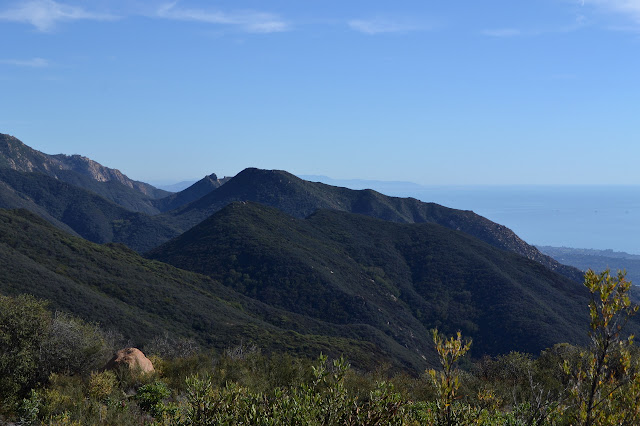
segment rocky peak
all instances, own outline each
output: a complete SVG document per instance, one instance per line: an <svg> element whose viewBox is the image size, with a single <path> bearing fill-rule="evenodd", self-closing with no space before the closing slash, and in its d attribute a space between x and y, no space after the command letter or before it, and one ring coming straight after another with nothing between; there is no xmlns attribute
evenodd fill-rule
<svg viewBox="0 0 640 426"><path fill-rule="evenodd" d="M5 134L0 134L0 167L5 167L24 172L40 172L61 180L60 172L69 170L91 178L98 182L106 182L115 181L140 192L152 198L157 198L168 194L146 183L131 180L119 170L106 167L82 155L67 155L63 154L51 155L40 152L26 145L16 138Z"/></svg>
<svg viewBox="0 0 640 426"><path fill-rule="evenodd" d="M52 157L59 161L60 164L63 169L72 170L88 176L97 181L102 182L112 181L115 180L131 188L135 188L134 182L117 169L110 169L84 156L78 155L70 155L59 154Z"/></svg>

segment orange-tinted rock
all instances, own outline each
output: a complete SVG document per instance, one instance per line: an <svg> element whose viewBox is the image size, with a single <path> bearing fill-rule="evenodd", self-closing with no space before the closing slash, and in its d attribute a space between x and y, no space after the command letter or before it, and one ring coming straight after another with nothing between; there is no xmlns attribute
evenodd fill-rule
<svg viewBox="0 0 640 426"><path fill-rule="evenodd" d="M131 370L135 370L139 369L142 372L146 373L153 372L154 368L151 361L137 348L125 348L116 352L113 358L106 364L105 369L109 370L114 369L122 365L127 365Z"/></svg>

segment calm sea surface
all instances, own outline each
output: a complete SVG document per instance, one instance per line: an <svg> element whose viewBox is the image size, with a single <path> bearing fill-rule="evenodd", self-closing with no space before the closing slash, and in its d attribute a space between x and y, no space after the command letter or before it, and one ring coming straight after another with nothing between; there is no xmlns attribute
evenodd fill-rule
<svg viewBox="0 0 640 426"><path fill-rule="evenodd" d="M636 254L640 254L640 186L490 186L456 187L449 186L445 187L394 188L389 195L410 196L425 201L433 202L458 209L471 210L494 221L510 228L528 243L540 245L563 246L577 248L608 249Z"/></svg>

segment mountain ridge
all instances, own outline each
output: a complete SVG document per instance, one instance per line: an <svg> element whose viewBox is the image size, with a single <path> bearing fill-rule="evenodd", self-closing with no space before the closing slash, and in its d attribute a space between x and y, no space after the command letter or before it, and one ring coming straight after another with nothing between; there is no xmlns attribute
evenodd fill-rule
<svg viewBox="0 0 640 426"><path fill-rule="evenodd" d="M0 133L0 168L7 168L18 171L34 173L38 172L94 192L128 209L149 214L156 214L160 212L152 205L152 200L170 195L171 193L156 188L148 184L130 179L119 170L106 167L84 156L59 154L53 155L46 154L32 148L13 136Z"/></svg>
<svg viewBox="0 0 640 426"><path fill-rule="evenodd" d="M174 209L195 200L228 181L229 177L218 179L215 173L207 176L202 179L175 193L160 189L146 183L130 179L119 170L106 167L85 156L60 154L52 155L46 154L32 148L13 136L0 133L0 167L27 173L41 173L59 180L93 192L129 210L150 215L154 215Z"/></svg>
<svg viewBox="0 0 640 426"><path fill-rule="evenodd" d="M399 223L412 223L431 222L468 233L500 248L518 253L568 277L581 283L582 274L579 270L561 264L525 242L505 226L493 222L470 211L452 209L433 203L426 203L413 198L401 198L387 196L372 190L354 190L303 180L285 171L247 168L219 188L188 204L162 215L182 230L189 229L233 201L252 201L275 207L297 218L304 218L319 209L330 209L357 213Z"/></svg>
<svg viewBox="0 0 640 426"><path fill-rule="evenodd" d="M390 221L405 223L433 222L468 233L502 249L513 251L536 261L577 281L583 278L579 270L561 264L525 242L510 230L470 211L452 209L433 203L426 203L413 198L390 197L372 190L354 190L303 180L285 171L248 168L227 181L218 179L215 174L207 176L181 192L168 195L165 191L153 193L164 197L154 199L135 189L136 184L117 170L107 168L83 156L47 155L29 147L14 137L0 134L0 167L32 173L39 172L93 192L129 210L154 215L165 212L143 222L154 225L146 231L126 228L137 234L134 239L121 237L117 240L90 238L98 242L118 241L130 244L137 250L148 250L189 229L233 201L254 201L276 207L295 217L305 217L322 208L362 214ZM42 212L42 206L33 207L23 202L15 202L12 206L7 200L18 200L15 193L5 199L4 207L31 207L33 211ZM50 212L43 216L55 219L55 224L68 223ZM160 226L172 232L157 232ZM80 235L87 235L81 231L73 230Z"/></svg>
<svg viewBox="0 0 640 426"><path fill-rule="evenodd" d="M8 167L18 171L32 172L37 171L57 178L56 173L62 170L70 170L87 176L98 182L116 181L128 187L136 190L152 198L159 198L170 194L165 191L159 190L151 185L130 179L119 170L106 167L87 157L76 154L72 155L60 154L51 155L43 153L28 146L14 136L0 133L0 166Z"/></svg>

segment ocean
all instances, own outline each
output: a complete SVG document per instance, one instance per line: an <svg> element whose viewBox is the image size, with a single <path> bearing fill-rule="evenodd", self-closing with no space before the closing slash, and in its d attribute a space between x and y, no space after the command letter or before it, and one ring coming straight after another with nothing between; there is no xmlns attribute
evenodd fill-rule
<svg viewBox="0 0 640 426"><path fill-rule="evenodd" d="M608 249L640 255L640 186L451 186L417 187L413 186L404 190L397 187L388 195L408 196L458 209L471 210L495 222L505 225L530 244L577 248Z"/></svg>

